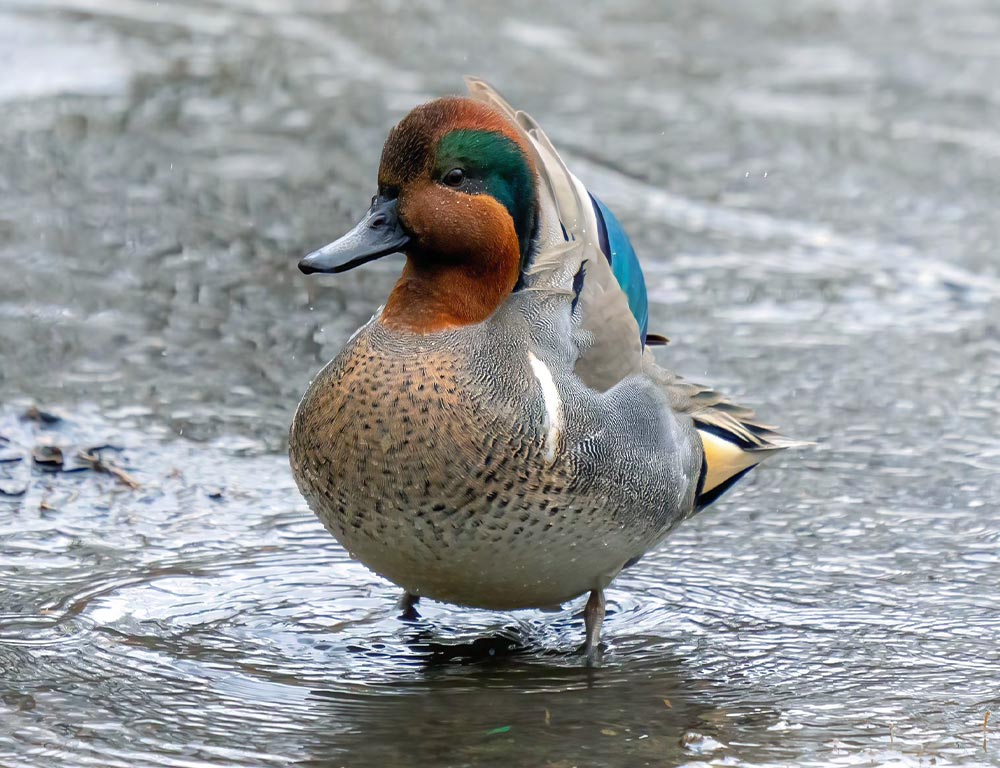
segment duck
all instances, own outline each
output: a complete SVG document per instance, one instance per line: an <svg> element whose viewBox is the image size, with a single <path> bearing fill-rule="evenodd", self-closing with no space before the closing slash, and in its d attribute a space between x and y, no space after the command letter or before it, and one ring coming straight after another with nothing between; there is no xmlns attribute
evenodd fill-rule
<svg viewBox="0 0 1000 768"><path fill-rule="evenodd" d="M310 383L294 414L289 435L289 461L298 489L314 513L352 557L401 588L403 616L415 619L420 598L491 610L553 608L586 594L583 653L589 666L600 663L606 589L623 569L634 565L686 519L710 505L764 459L798 444L757 419L753 411L660 366L653 350L667 339L649 331L649 303L641 265L620 221L569 169L535 119L511 106L484 80L466 77L467 95L436 99L412 109L388 134L377 171L377 189L365 214L348 233L302 258L298 268L305 274L343 273L396 252L406 257L401 273L385 302Z"/></svg>

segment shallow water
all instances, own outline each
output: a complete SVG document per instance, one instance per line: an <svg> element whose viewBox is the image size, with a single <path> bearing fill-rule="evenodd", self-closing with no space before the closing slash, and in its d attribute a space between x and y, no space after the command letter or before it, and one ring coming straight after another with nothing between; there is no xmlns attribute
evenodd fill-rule
<svg viewBox="0 0 1000 768"><path fill-rule="evenodd" d="M654 765L1000 765L999 713L984 731L984 713L1000 709L1000 523L1000 188L1000 8L986 0L776 3L631 3L564 14L518 0L472 12L433 2L0 0L0 267L0 612L0 766L27 766ZM396 589L350 561L297 497L282 450L292 409L310 377L384 298L400 262L387 260L336 278L304 279L293 267L298 256L340 233L366 207L385 130L417 101L460 89L462 72L483 75L541 121L581 177L619 213L648 269L652 328L672 337L662 359L687 376L717 385L816 447L771 463L620 578L609 592L605 666L588 674L573 651L582 640L578 603L559 613L488 613L429 603L419 624L396 619ZM60 445L70 465L77 449L96 446L140 485L93 471L46 473L29 458L38 444ZM31 402L64 417L54 425L21 418Z"/></svg>

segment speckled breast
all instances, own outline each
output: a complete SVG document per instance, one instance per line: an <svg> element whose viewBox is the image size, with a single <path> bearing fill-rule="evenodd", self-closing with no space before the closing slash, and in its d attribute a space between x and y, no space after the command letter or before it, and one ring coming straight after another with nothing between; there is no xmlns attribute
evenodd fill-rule
<svg viewBox="0 0 1000 768"><path fill-rule="evenodd" d="M530 374L525 350L493 351L488 371L469 365L460 331L443 338L406 336L389 332L373 321L314 380L296 411L290 436L290 461L298 484L312 509L352 556L413 594L466 605L503 609L554 605L609 582L627 559L645 550L649 533L622 526L608 499L579 479L567 451L546 452L543 402L538 386Z"/></svg>

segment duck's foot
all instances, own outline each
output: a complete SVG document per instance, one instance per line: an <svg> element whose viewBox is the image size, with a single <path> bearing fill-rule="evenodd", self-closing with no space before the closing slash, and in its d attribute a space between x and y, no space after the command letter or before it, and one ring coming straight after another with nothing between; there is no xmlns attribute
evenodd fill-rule
<svg viewBox="0 0 1000 768"><path fill-rule="evenodd" d="M586 656L586 663L588 667L593 667L598 665L601 659L600 636L605 614L605 599L602 590L596 589L591 591L584 613L586 633L586 641L583 649Z"/></svg>
<svg viewBox="0 0 1000 768"><path fill-rule="evenodd" d="M421 617L416 608L420 598L408 592L404 592L397 605L401 612L400 619L404 621L416 621Z"/></svg>

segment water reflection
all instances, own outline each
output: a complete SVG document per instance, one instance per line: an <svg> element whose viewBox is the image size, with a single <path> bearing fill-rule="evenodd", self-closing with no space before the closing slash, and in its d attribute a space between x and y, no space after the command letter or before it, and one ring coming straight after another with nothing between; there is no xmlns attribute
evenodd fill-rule
<svg viewBox="0 0 1000 768"><path fill-rule="evenodd" d="M391 696L364 694L345 698L341 693L314 692L319 721L352 724L344 733L310 733L307 765L332 765L347 758L373 764L406 764L416 756L425 764L500 764L521 753L542 764L572 764L605 761L617 754L635 763L650 760L677 762L686 759L678 735L694 728L713 728L726 716L688 691L680 664L667 658L638 680L611 669L591 671L538 664L517 664L507 659L473 667L450 665L431 668L422 682L394 690Z"/></svg>

